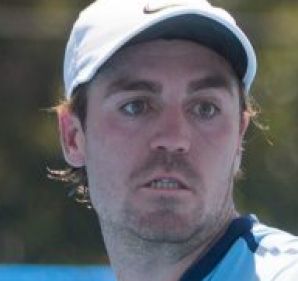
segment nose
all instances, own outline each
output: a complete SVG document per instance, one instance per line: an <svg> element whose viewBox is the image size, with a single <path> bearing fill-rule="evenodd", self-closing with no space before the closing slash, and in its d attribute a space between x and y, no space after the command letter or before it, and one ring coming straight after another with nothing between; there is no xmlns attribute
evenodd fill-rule
<svg viewBox="0 0 298 281"><path fill-rule="evenodd" d="M157 120L153 130L153 135L150 142L150 146L151 150L156 151L161 151L184 153L189 153L191 143L190 138L190 128L188 122L182 114L176 111L175 113L171 112L162 114L162 116Z"/></svg>

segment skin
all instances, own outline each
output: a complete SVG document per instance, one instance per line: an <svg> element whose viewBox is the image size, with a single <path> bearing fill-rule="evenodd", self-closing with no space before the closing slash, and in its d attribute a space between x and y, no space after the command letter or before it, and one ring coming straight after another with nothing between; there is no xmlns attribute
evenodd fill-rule
<svg viewBox="0 0 298 281"><path fill-rule="evenodd" d="M233 180L241 161L241 145L249 120L247 112L241 113L239 107L239 87L233 71L227 61L211 50L196 43L182 40L157 40L128 47L118 52L109 63L107 67L95 77L88 90L88 107L85 132L79 121L70 111L60 111L59 118L61 140L65 157L69 164L76 167L86 165L92 203L98 215L110 260L119 280L157 280L170 281L177 280L195 258L205 253L222 234L231 220L237 216L232 197ZM179 181L178 187L171 189L156 189L147 184L153 180L163 178Z"/></svg>

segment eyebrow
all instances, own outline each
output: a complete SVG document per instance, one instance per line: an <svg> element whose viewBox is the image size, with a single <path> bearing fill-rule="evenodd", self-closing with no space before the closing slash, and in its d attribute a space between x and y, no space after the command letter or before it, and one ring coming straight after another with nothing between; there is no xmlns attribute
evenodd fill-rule
<svg viewBox="0 0 298 281"><path fill-rule="evenodd" d="M107 88L104 98L105 99L116 94L123 91L130 92L142 91L150 93L159 95L162 91L162 84L156 81L147 80L128 77L124 77L119 79L112 82ZM229 80L223 76L219 74L209 74L204 77L196 80L191 81L187 89L188 95L191 95L201 90L212 88L222 88L227 89L229 94L232 95L233 82Z"/></svg>
<svg viewBox="0 0 298 281"><path fill-rule="evenodd" d="M160 94L162 91L162 86L160 83L148 80L140 79L131 79L127 77L126 78L122 78L115 81L110 84L107 88L104 98L107 98L122 91L132 92L139 91L143 91L155 94Z"/></svg>
<svg viewBox="0 0 298 281"><path fill-rule="evenodd" d="M233 84L232 80L229 80L223 76L219 74L210 74L200 79L190 82L190 84L188 87L188 93L191 94L201 90L212 88L222 88L227 89L230 94L232 95L233 91L232 92Z"/></svg>

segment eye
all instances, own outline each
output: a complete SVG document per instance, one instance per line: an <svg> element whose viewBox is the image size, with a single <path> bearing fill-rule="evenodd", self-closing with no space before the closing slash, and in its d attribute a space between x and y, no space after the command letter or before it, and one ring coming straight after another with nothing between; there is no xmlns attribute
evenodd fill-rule
<svg viewBox="0 0 298 281"><path fill-rule="evenodd" d="M219 108L217 106L210 102L200 102L193 107L193 113L197 116L202 119L206 119L207 120L213 118L219 112Z"/></svg>
<svg viewBox="0 0 298 281"><path fill-rule="evenodd" d="M126 115L131 116L131 117L140 115L146 113L148 110L148 102L144 100L134 100L125 104L120 108L121 112L125 114Z"/></svg>

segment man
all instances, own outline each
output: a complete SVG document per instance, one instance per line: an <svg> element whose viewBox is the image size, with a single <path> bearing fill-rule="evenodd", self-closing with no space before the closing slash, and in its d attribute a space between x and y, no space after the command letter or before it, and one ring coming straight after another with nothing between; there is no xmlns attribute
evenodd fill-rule
<svg viewBox="0 0 298 281"><path fill-rule="evenodd" d="M232 196L234 179L239 171L241 160L243 138L253 112L249 103L249 91L256 72L256 59L252 45L231 16L225 10L214 7L204 0L189 1L103 0L95 2L81 13L73 28L67 47L64 67L66 95L66 101L57 108L62 147L66 161L73 169L61 174L61 178L80 180L82 184L76 188L85 201L90 201L98 216L111 265L119 281L238 280L276 280L291 281L298 280L298 239L284 232L263 225L253 216L241 216L235 208Z"/></svg>

